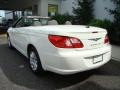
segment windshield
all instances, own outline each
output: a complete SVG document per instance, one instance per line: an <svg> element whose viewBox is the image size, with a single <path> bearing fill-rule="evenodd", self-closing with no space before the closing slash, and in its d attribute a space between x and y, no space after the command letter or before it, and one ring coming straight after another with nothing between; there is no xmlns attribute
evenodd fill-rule
<svg viewBox="0 0 120 90"><path fill-rule="evenodd" d="M26 27L27 26L41 26L48 25L49 18L24 18L24 21L23 21Z"/></svg>

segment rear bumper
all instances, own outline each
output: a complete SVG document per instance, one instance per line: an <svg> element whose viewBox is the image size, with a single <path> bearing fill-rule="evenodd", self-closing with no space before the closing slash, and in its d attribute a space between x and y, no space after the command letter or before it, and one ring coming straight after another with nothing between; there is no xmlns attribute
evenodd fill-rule
<svg viewBox="0 0 120 90"><path fill-rule="evenodd" d="M65 52L61 52L53 54L52 52L52 54L48 54L45 56L48 56L44 58L46 61L45 65L44 65L46 70L51 71L56 73L65 75L68 74L72 74L80 72L89 70L97 68L105 64L109 61L110 61L111 57L111 46L109 45L106 46L101 48L91 50L79 51ZM93 56L97 56L98 55L103 55L103 61L99 62L95 64L93 64ZM49 61L51 62L46 62Z"/></svg>

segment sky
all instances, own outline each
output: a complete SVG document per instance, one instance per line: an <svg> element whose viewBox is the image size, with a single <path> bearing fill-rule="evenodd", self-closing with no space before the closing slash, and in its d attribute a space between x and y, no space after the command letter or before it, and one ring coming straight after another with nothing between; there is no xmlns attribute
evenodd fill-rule
<svg viewBox="0 0 120 90"><path fill-rule="evenodd" d="M5 17L5 12L2 10L0 10L0 16Z"/></svg>

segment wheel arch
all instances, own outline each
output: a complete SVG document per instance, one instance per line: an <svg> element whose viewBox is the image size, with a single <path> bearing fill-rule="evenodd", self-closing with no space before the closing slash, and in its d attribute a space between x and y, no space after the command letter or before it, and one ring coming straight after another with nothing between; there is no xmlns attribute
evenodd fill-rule
<svg viewBox="0 0 120 90"><path fill-rule="evenodd" d="M36 47L34 47L36 46L32 44L28 44L27 47L27 57L29 57L29 51L31 47L35 48L38 53L42 67L45 71L45 69L44 62L42 61L39 53Z"/></svg>
<svg viewBox="0 0 120 90"><path fill-rule="evenodd" d="M28 44L27 47L27 55L28 57L30 48L32 48L32 47L36 49L34 45L32 44Z"/></svg>

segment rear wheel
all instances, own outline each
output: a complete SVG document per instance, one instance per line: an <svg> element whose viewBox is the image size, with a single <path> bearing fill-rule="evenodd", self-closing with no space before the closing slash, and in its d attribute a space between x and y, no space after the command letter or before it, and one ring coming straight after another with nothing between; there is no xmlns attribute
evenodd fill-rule
<svg viewBox="0 0 120 90"><path fill-rule="evenodd" d="M7 37L8 43L8 47L11 49L13 49L13 45L12 44L9 36Z"/></svg>
<svg viewBox="0 0 120 90"><path fill-rule="evenodd" d="M29 58L29 64L32 71L36 74L43 74L44 72L44 71L41 64L39 56L37 50L33 47L32 46L29 50L28 54Z"/></svg>

